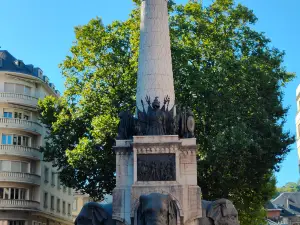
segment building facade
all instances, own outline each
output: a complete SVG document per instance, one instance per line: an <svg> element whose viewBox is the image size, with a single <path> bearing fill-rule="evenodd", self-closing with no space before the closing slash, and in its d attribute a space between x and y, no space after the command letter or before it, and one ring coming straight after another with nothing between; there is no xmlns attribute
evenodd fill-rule
<svg viewBox="0 0 300 225"><path fill-rule="evenodd" d="M297 111L295 120L296 126L296 132L297 144L298 160L298 168L300 173L300 112L299 114L300 110L300 86L299 84L296 90L296 95Z"/></svg>
<svg viewBox="0 0 300 225"><path fill-rule="evenodd" d="M0 144L0 225L41 225L72 224L72 211L73 195L72 190L61 185L57 171L51 164L43 161L43 154L38 150L40 146L44 146L44 139L46 131L43 125L39 122L38 117L37 106L38 100L48 95L59 96L59 93L40 68L36 68L32 65L25 65L22 61L15 58L7 51L1 49L0 54Z"/></svg>

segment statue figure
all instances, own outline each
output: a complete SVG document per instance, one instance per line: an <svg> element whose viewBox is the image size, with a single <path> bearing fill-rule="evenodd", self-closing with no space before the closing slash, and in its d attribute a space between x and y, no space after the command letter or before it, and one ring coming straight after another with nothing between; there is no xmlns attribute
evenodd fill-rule
<svg viewBox="0 0 300 225"><path fill-rule="evenodd" d="M147 120L146 135L164 135L165 133L165 129L164 125L165 121L165 116L163 112L160 108L160 102L158 101L158 97L155 97L154 101L152 103L152 107L151 105L149 96L146 96L146 101L148 104L148 112L146 113L143 100L141 100L141 101L143 108L143 112L146 116Z"/></svg>
<svg viewBox="0 0 300 225"><path fill-rule="evenodd" d="M212 201L204 201L203 199L202 203L203 217L199 219L199 225L239 225L238 216L238 215L237 211L232 202L226 199L218 199L220 200Z"/></svg>
<svg viewBox="0 0 300 225"><path fill-rule="evenodd" d="M112 204L101 204L94 202L89 202L84 205L79 214L75 220L74 224L77 225L97 225L101 224L106 225L116 225L116 221L112 219Z"/></svg>
<svg viewBox="0 0 300 225"><path fill-rule="evenodd" d="M137 216L136 221L137 219L137 225L177 225L177 210L175 201L171 199L170 195L166 195L158 193L152 193L148 195L141 195L139 201L141 202L137 211Z"/></svg>
<svg viewBox="0 0 300 225"><path fill-rule="evenodd" d="M173 135L177 132L175 132L175 128L174 111L176 106L174 105L172 109L169 111L168 107L169 105L170 99L168 95L164 98L164 104L162 108L163 113L164 111L165 119L165 125L164 123L165 129L165 134L168 135ZM167 106L167 107L164 106L168 105Z"/></svg>
<svg viewBox="0 0 300 225"><path fill-rule="evenodd" d="M147 97L145 99L148 105L147 111L146 113L144 102L145 101L141 100L143 110L142 112L138 110L138 116L139 126L143 132L140 132L144 135L163 135L174 134L174 127L173 108L169 111L168 107L169 105L170 99L167 95L164 99L164 104L162 108L160 108L160 103L157 96L154 100L151 105L151 100L149 96L145 96Z"/></svg>
<svg viewBox="0 0 300 225"><path fill-rule="evenodd" d="M130 111L123 111L119 114L120 122L118 128L118 133L117 140L122 140L131 139L135 135L141 136L144 135L173 135L178 134L180 138L194 138L195 121L193 112L189 109L183 108L175 117L175 104L170 111L169 108L169 104L170 100L169 96L165 96L162 108L160 108L160 103L157 96L151 104L151 98L147 95L145 99L148 105L146 113L144 102L145 101L141 100L143 111L137 110L137 114L138 118L134 118Z"/></svg>
<svg viewBox="0 0 300 225"><path fill-rule="evenodd" d="M189 109L186 109L185 107L181 109L179 114L177 118L178 120L178 131L179 137L184 138L193 138L194 136L195 125L195 121L193 112Z"/></svg>
<svg viewBox="0 0 300 225"><path fill-rule="evenodd" d="M121 111L123 112L119 113L120 122L118 126L118 135L116 139L118 140L122 140L131 139L135 132L134 125L134 119L130 111Z"/></svg>

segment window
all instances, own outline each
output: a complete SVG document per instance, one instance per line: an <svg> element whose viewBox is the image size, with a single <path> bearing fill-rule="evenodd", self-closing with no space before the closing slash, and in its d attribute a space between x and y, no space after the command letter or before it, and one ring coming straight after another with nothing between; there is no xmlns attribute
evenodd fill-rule
<svg viewBox="0 0 300 225"><path fill-rule="evenodd" d="M14 84L10 83L5 83L4 86L4 90L5 92L14 93Z"/></svg>
<svg viewBox="0 0 300 225"><path fill-rule="evenodd" d="M4 198L2 199L10 199L10 188L4 188Z"/></svg>
<svg viewBox="0 0 300 225"><path fill-rule="evenodd" d="M4 160L0 161L0 171L18 172L27 173L29 172L29 164L28 162L16 161L9 161Z"/></svg>
<svg viewBox="0 0 300 225"><path fill-rule="evenodd" d="M13 140L13 144L16 145L22 145L22 136L16 135L14 135Z"/></svg>
<svg viewBox="0 0 300 225"><path fill-rule="evenodd" d="M28 171L29 173L29 163L25 162L21 162L21 172L27 173Z"/></svg>
<svg viewBox="0 0 300 225"><path fill-rule="evenodd" d="M22 136L22 145L28 147L29 145L29 137L25 136Z"/></svg>
<svg viewBox="0 0 300 225"><path fill-rule="evenodd" d="M60 200L61 199L57 198L57 212L60 212Z"/></svg>
<svg viewBox="0 0 300 225"><path fill-rule="evenodd" d="M26 189L20 189L20 198L22 199L26 199Z"/></svg>
<svg viewBox="0 0 300 225"><path fill-rule="evenodd" d="M50 209L53 210L54 210L54 196L51 196Z"/></svg>
<svg viewBox="0 0 300 225"><path fill-rule="evenodd" d="M52 170L51 175L51 185L54 186L55 186L55 174Z"/></svg>
<svg viewBox="0 0 300 225"><path fill-rule="evenodd" d="M58 173L57 178L57 189L61 189L60 178Z"/></svg>
<svg viewBox="0 0 300 225"><path fill-rule="evenodd" d="M7 108L9 109L4 109L3 112L3 117L6 118L14 118L19 119L30 120L31 116L31 112L27 111L13 109Z"/></svg>
<svg viewBox="0 0 300 225"><path fill-rule="evenodd" d="M31 93L31 88L27 86L24 86L24 94L26 95L30 95Z"/></svg>
<svg viewBox="0 0 300 225"><path fill-rule="evenodd" d="M8 225L25 225L25 220L9 220L8 223Z"/></svg>
<svg viewBox="0 0 300 225"><path fill-rule="evenodd" d="M0 142L4 145L11 145L12 143L12 135L6 134L2 134L2 142Z"/></svg>
<svg viewBox="0 0 300 225"><path fill-rule="evenodd" d="M63 192L66 192L67 188L66 186L63 186Z"/></svg>
<svg viewBox="0 0 300 225"><path fill-rule="evenodd" d="M37 225L38 224L37 221L32 221L32 225Z"/></svg>
<svg viewBox="0 0 300 225"><path fill-rule="evenodd" d="M44 170L45 178L45 182L48 183L49 181L49 168L45 167Z"/></svg>
<svg viewBox="0 0 300 225"><path fill-rule="evenodd" d="M69 202L68 207L68 215L71 215L71 204Z"/></svg>
<svg viewBox="0 0 300 225"><path fill-rule="evenodd" d="M73 202L73 210L76 211L77 211L77 198L75 198Z"/></svg>
<svg viewBox="0 0 300 225"><path fill-rule="evenodd" d="M16 161L12 161L11 164L11 172L20 172L21 170L20 166L21 166L20 162Z"/></svg>
<svg viewBox="0 0 300 225"><path fill-rule="evenodd" d="M11 163L11 172L19 172L28 173L29 171L29 164L27 162L13 161Z"/></svg>
<svg viewBox="0 0 300 225"><path fill-rule="evenodd" d="M15 60L14 62L17 67L23 67L24 65L23 61L21 60Z"/></svg>
<svg viewBox="0 0 300 225"><path fill-rule="evenodd" d="M40 69L38 69L38 78L39 76L42 80L43 76L43 71Z"/></svg>
<svg viewBox="0 0 300 225"><path fill-rule="evenodd" d="M25 94L24 93L24 85L16 84L15 85L15 93Z"/></svg>
<svg viewBox="0 0 300 225"><path fill-rule="evenodd" d="M27 190L26 189L18 188L1 188L0 186L0 199L10 199L21 200L25 200L26 198L26 194Z"/></svg>
<svg viewBox="0 0 300 225"><path fill-rule="evenodd" d="M25 120L29 120L29 115L28 115L24 113L23 116L24 121Z"/></svg>
<svg viewBox="0 0 300 225"><path fill-rule="evenodd" d="M12 118L13 113L8 111L4 111L4 118Z"/></svg>
<svg viewBox="0 0 300 225"><path fill-rule="evenodd" d="M68 194L71 195L71 188L68 188Z"/></svg>
<svg viewBox="0 0 300 225"><path fill-rule="evenodd" d="M62 206L62 210L63 214L66 214L66 208L65 210L66 205L64 200Z"/></svg>
<svg viewBox="0 0 300 225"><path fill-rule="evenodd" d="M31 87L21 84L7 83L5 83L4 86L4 91L10 93L15 93L29 95L31 94Z"/></svg>
<svg viewBox="0 0 300 225"><path fill-rule="evenodd" d="M46 191L44 194L44 208L47 208L48 206L48 194Z"/></svg>
<svg viewBox="0 0 300 225"><path fill-rule="evenodd" d="M3 135L5 135L7 137L6 142L6 144L10 144L23 146L30 147L31 145L31 137L25 136L15 134L11 135L13 134L2 134L2 145L3 143Z"/></svg>
<svg viewBox="0 0 300 225"><path fill-rule="evenodd" d="M0 171L10 171L11 170L10 161L7 161L3 160L1 161L0 162Z"/></svg>
<svg viewBox="0 0 300 225"><path fill-rule="evenodd" d="M22 119L22 113L20 112L14 112L14 118L21 119Z"/></svg>

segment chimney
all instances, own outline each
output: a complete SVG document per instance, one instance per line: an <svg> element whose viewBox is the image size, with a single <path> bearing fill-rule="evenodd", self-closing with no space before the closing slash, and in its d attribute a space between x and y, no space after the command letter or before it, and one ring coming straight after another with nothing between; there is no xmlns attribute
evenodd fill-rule
<svg viewBox="0 0 300 225"><path fill-rule="evenodd" d="M285 200L284 208L289 209L289 199L288 196Z"/></svg>

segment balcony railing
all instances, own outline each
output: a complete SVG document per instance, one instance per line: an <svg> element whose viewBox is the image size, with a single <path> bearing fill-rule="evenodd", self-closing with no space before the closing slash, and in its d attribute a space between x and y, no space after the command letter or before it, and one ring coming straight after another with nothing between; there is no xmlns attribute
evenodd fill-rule
<svg viewBox="0 0 300 225"><path fill-rule="evenodd" d="M26 183L30 184L39 185L41 184L41 179L39 175L32 174L28 173L16 172L9 172L4 171L0 172L0 183L2 180L2 182L6 181L7 182L11 182Z"/></svg>
<svg viewBox="0 0 300 225"><path fill-rule="evenodd" d="M39 150L35 148L22 146L14 145L0 145L0 155L8 155L19 156L37 160L41 160L42 158L42 154Z"/></svg>
<svg viewBox="0 0 300 225"><path fill-rule="evenodd" d="M14 93L0 92L0 102L19 103L17 104L32 106L36 107L38 102L38 98L31 96L23 94Z"/></svg>
<svg viewBox="0 0 300 225"><path fill-rule="evenodd" d="M41 203L33 201L27 200L20 200L4 199L0 199L0 209L16 209L33 210L39 210L40 204Z"/></svg>
<svg viewBox="0 0 300 225"><path fill-rule="evenodd" d="M23 130L39 134L42 134L43 132L43 127L38 123L33 121L20 119L14 118L2 118L4 117L0 118L0 127L3 128L14 128L23 129Z"/></svg>

